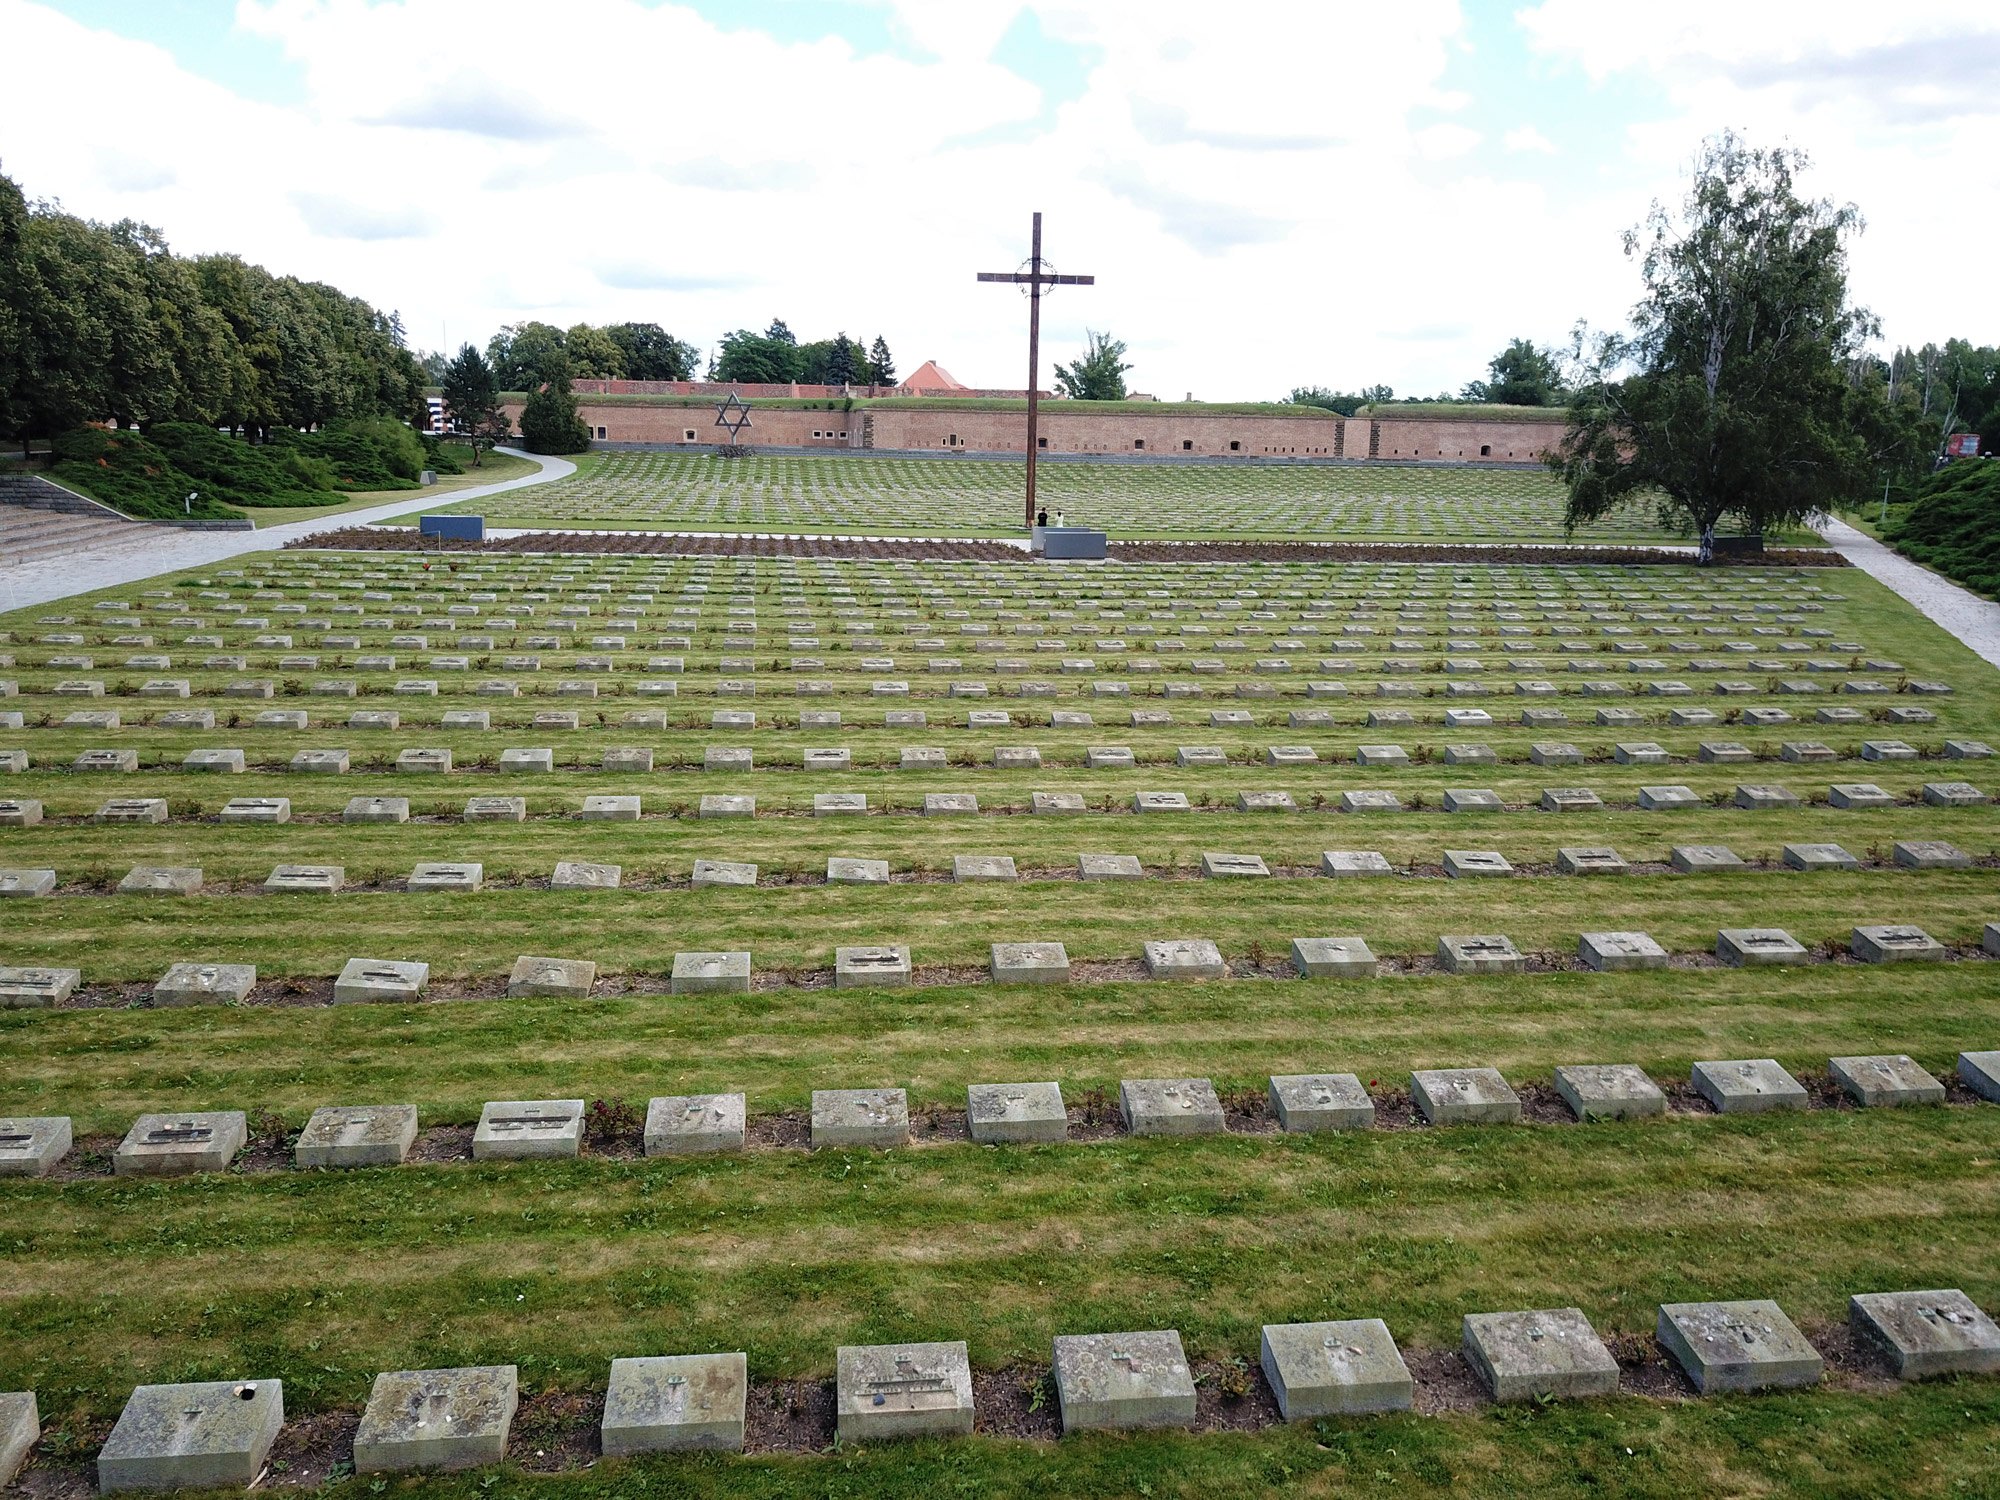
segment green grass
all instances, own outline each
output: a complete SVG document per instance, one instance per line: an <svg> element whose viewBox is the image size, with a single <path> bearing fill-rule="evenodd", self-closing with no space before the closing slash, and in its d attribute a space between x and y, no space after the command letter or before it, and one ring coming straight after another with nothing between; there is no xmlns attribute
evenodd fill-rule
<svg viewBox="0 0 2000 1500"><path fill-rule="evenodd" d="M140 598L144 584L0 618L29 727L0 734L35 760L3 793L43 800L52 822L0 832L0 866L54 866L71 891L5 905L0 962L73 964L91 985L149 982L177 959L256 962L263 978L325 979L349 956L427 959L440 991L490 992L518 953L593 958L618 991L586 1001L474 999L405 1006L122 1007L0 1014L0 1111L69 1114L92 1152L146 1109L245 1108L297 1126L321 1104L414 1102L427 1128L468 1123L487 1099L746 1091L753 1117L802 1109L815 1087L904 1086L915 1106L959 1107L967 1083L1057 1078L1073 1103L1126 1077L1208 1075L1223 1091L1261 1091L1269 1073L1341 1070L1395 1090L1414 1066L1489 1064L1532 1086L1563 1062L1634 1062L1672 1084L1699 1058L1770 1056L1807 1075L1847 1052L1905 1051L1943 1077L1961 1050L2000 1047L2000 991L1991 962L1451 978L1007 987L947 978L899 992L781 987L697 1000L657 992L676 951L748 948L760 973L812 978L841 942L907 942L918 964L977 969L991 941L1061 938L1074 960L1131 959L1148 937L1211 936L1232 959L1280 959L1294 936L1362 934L1384 955L1427 955L1441 932L1507 932L1522 948L1572 954L1579 931L1643 929L1683 956L1710 948L1720 925L1772 925L1839 948L1857 922L1913 922L1961 946L2000 916L1992 870L1580 878L1202 881L1187 872L1205 849L1307 867L1324 848L1378 848L1400 864L1476 846L1537 866L1571 843L1658 861L1672 842L1723 842L1752 857L1805 838L1881 854L1895 838L1946 838L1981 857L2000 847L2000 809L1744 812L1445 815L1442 789L1478 785L1530 803L1543 785L1588 785L1614 801L1661 780L1722 794L1739 781L1991 784L1990 762L1532 767L1530 740L1655 739L1683 757L1702 739L1996 738L2000 690L1990 669L1857 571L1810 574L1833 598L1811 621L1958 689L1923 728L1675 729L1655 699L1640 730L1597 729L1574 696L1568 728L1444 730L1441 698L1417 699L1418 729L1366 730L1366 700L1332 700L1333 729L1291 730L1303 669L1249 729L1206 727L1222 696L1171 704L1181 725L1137 730L1074 677L1057 700L862 699L871 672L758 673L764 697L736 706L711 697L734 564L719 564L677 701L636 698L646 647L600 701L472 696L498 665L442 675L441 698L390 698L395 677L323 661L317 676L360 677L360 699L216 697L238 675L285 677L258 647L247 672L213 669L151 620L216 730L42 728L40 714L107 705L150 718L178 702L54 699L42 615L74 615L108 682L160 674L124 669L97 597ZM1407 1351L1454 1348L1464 1312L1576 1304L1604 1334L1647 1334L1661 1301L1770 1295L1816 1337L1843 1320L1850 1292L1949 1285L2000 1304L2000 1107L1947 1108L1410 1131L816 1153L763 1149L723 1158L433 1165L346 1173L234 1172L204 1179L0 1182L0 1389L37 1389L45 1426L87 1456L136 1381L279 1376L294 1416L356 1408L378 1369L515 1361L530 1395L599 1390L613 1356L742 1348L757 1381L828 1376L838 1343L966 1338L976 1368L1038 1374L1056 1333L1177 1326L1196 1360L1255 1357L1262 1322L1381 1315ZM539 1477L513 1464L467 1476L346 1483L341 1494L807 1496L1622 1495L1956 1495L1990 1493L2000 1439L2000 1384L1975 1379L1899 1389L1842 1378L1823 1390L1746 1398L1606 1401L1205 1434L861 1446L818 1457L646 1459ZM1044 879L692 891L676 884L700 856L815 874L829 854L873 855L909 871L991 851ZM263 897L252 890L277 862L343 863L352 881L394 880L428 859L480 859L492 884L479 894ZM590 792L639 792L656 815L715 790L755 793L756 821L583 823L567 817ZM1180 816L1011 816L1037 789L1126 798L1137 787L1181 789L1217 809ZM355 753L355 774L199 776L172 769L194 745L241 745L256 764L335 744ZM905 808L932 790L974 790L987 816L804 817L820 789ZM1490 743L1501 765L1359 771L1355 744ZM92 895L137 863L200 865L210 889L190 899ZM560 894L531 885L564 857L623 864L631 890ZM1140 885L1046 879L1083 849L1138 854L1154 873ZM1741 574L1581 572L1613 598L1630 581L1690 599ZM230 828L206 820L228 796L289 795L302 822ZM117 795L166 795L182 809L161 827L97 826L89 812ZM385 827L322 821L358 794L408 795L421 822ZM1350 786L1387 786L1421 810L1355 818L1310 808ZM480 771L477 759L509 745L554 745L565 768L545 778ZM444 778L368 770L375 755L448 744L466 769ZM1340 572L1186 570L1174 592L1288 577L1317 592ZM523 794L536 816L522 825L455 822L468 796ZM921 774L883 768L902 744L940 745L988 762ZM68 759L100 744L141 750L138 775L68 772ZM1238 790L1282 787L1308 809L1287 816L1223 812ZM751 744L759 769L739 776L688 770L708 745ZM1134 773L1084 770L1087 745L1128 743L1147 762ZM606 746L653 745L653 774L593 771ZM968 731L961 714L981 705L1042 716L1012 730ZM258 709L304 706L318 722L304 733L252 729ZM1161 763L1181 744L1223 744L1232 764L1196 770ZM850 772L790 770L816 745L849 745ZM1314 743L1318 767L1264 768L1265 745ZM1042 772L995 771L993 746L1034 743ZM819 707L875 721L802 732L796 714ZM488 708L490 732L442 731L437 713ZM400 731L347 730L349 711L402 711ZM758 730L711 730L716 706L755 707ZM546 707L581 709L577 732L526 727ZM883 707L931 711L927 730L884 729ZM1051 729L1050 708L1093 710L1095 729ZM796 675L835 680L833 699L790 697ZM666 707L668 729L620 725L632 707ZM778 595L757 594L769 662ZM1007 684L966 647L963 673ZM510 561L469 586L530 576ZM801 569L825 622L819 564ZM551 652L535 686L572 674Z"/></svg>

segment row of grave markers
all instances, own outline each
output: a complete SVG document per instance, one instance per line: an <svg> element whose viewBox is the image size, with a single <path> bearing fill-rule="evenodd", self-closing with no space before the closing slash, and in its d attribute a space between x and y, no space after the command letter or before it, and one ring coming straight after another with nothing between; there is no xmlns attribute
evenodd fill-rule
<svg viewBox="0 0 2000 1500"><path fill-rule="evenodd" d="M250 1486L260 1478L284 1423L283 1382L273 1379L137 1386L96 1460L100 1491ZM361 1474L475 1468L503 1461L520 1396L517 1366L499 1365L378 1373L354 1436L353 1466ZM598 1437L605 1457L692 1450L739 1452L745 1447L749 1385L748 1356L737 1352L613 1359ZM1197 1379L1177 1329L1055 1336L1051 1370L1064 1431L1186 1428L1197 1422ZM1258 1362L1284 1421L1409 1411L1416 1381L1383 1319L1263 1325ZM972 1434L977 1417L968 1345L963 1341L838 1346L834 1387L836 1434L842 1443ZM1660 1304L1655 1336L1701 1394L1809 1387L1822 1380L1825 1360L1775 1300ZM1618 1391L1621 1368L1581 1308L1465 1314L1461 1355L1495 1402L1605 1397ZM2000 1372L2000 1327L1960 1289L1855 1294L1849 1298L1849 1326L1903 1380ZM12 1479L41 1433L35 1392L0 1393L0 1485Z"/></svg>
<svg viewBox="0 0 2000 1500"><path fill-rule="evenodd" d="M113 1153L115 1176L175 1177L228 1170L247 1142L247 1118L242 1110L140 1115ZM326 1106L315 1110L294 1143L294 1161L300 1169L393 1166L404 1164L419 1131L417 1105ZM480 1161L577 1157L588 1129L586 1102L580 1099L488 1101L471 1140L472 1159ZM644 1154L656 1157L745 1150L748 1133L745 1093L653 1097L644 1120ZM1070 1120L1059 1082L970 1085L967 1090L968 1136L979 1145L1066 1142ZM912 1140L907 1092L899 1087L812 1091L810 1148L900 1148ZM1194 1136L1227 1132L1226 1109L1209 1078L1121 1080L1118 1110L1129 1135ZM1377 1105L1356 1074L1272 1075L1268 1105L1282 1132L1309 1133L1372 1129ZM1437 1126L1520 1123L1521 1097L1496 1068L1418 1069L1411 1074L1411 1098L1427 1122ZM1667 1096L1641 1068L1631 1064L1563 1065L1554 1070L1555 1090L1578 1120L1634 1119L1666 1114ZM1721 1115L1807 1108L1809 1091L1775 1059L1696 1061L1689 1085ZM1946 1086L1906 1054L1832 1057L1828 1074L1855 1103L1867 1109L1945 1103ZM74 1146L69 1116L0 1119L0 1175L40 1177L54 1169ZM1982 1098L2000 1103L2000 1050L1959 1054L1958 1079Z"/></svg>
<svg viewBox="0 0 2000 1500"><path fill-rule="evenodd" d="M151 992L154 1006L243 1003L257 984L257 968L248 964L181 962L170 967ZM333 1004L420 1000L429 988L429 964L419 960L349 959L333 985ZM675 954L669 982L672 995L749 993L753 969L749 951L688 951ZM522 955L511 968L507 997L588 998L597 983L594 961ZM1463 976L1527 973L1530 958L1504 934L1440 936L1434 959L1442 971ZM1301 978L1374 978L1382 962L1362 937L1294 938L1289 961ZM838 945L833 952L836 988L906 987L914 978L911 951L905 944ZM990 945L990 971L996 984L1068 984L1072 977L1071 959L1061 942L997 942ZM1863 963L1942 962L1952 956L1945 945L1914 924L1854 926L1849 953ZM1673 956L1646 932L1581 933L1577 957L1589 969L1602 973L1666 969ZM1229 976L1228 964L1212 939L1146 940L1141 955L1150 980L1220 980ZM1781 928L1740 928L1719 930L1713 955L1731 967L1788 966L1811 962L1812 952ZM0 966L0 1009L58 1007L82 984L82 970L64 967ZM2000 959L2000 923L1986 923L1980 952ZM462 867L438 866L435 889L449 889ZM303 872L294 878L299 889L319 877L327 889L333 879ZM20 873L0 871L0 892Z"/></svg>

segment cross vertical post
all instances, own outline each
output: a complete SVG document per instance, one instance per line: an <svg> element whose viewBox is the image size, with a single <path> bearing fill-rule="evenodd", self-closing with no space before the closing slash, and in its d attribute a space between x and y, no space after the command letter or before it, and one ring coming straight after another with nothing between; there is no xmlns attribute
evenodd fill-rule
<svg viewBox="0 0 2000 1500"><path fill-rule="evenodd" d="M1024 268L1012 273L977 273L977 281L1013 283L1024 287L1030 303L1028 407L1025 490L1025 526L1032 531L1035 524L1039 405L1038 375L1039 359L1039 311L1044 288L1060 285L1094 285L1093 275L1054 274L1042 258L1042 214L1037 210L1032 216L1031 255Z"/></svg>

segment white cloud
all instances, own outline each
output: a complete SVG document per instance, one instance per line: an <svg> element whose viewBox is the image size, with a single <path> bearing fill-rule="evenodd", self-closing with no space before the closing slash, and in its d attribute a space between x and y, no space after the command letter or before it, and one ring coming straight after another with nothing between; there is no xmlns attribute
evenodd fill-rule
<svg viewBox="0 0 2000 1500"><path fill-rule="evenodd" d="M1020 262L1030 210L1046 210L1049 255L1099 280L1049 304L1047 355L1068 359L1087 325L1127 339L1141 389L1249 398L1312 382L1432 391L1471 379L1510 336L1555 340L1578 317L1615 321L1637 290L1616 235L1663 195L1700 137L1726 123L1814 145L1820 190L1860 200L1873 225L1856 259L1863 297L1919 338L1959 330L1991 279L1976 260L1992 239L1995 26L1979 7L1938 0L1913 16L1881 15L1858 3L1547 0L1520 20L1553 75L1648 82L1668 102L1611 139L1589 173L1550 161L1551 138L1580 159L1584 138L1481 78L1454 0L1264 0L1251 24L1217 24L1212 0L1052 0L1035 6L1043 36L1089 50L1083 91L1047 113L1041 87L991 60L1021 1L885 0L909 55L861 55L838 37L789 45L752 30L723 30L667 0L443 0L238 0L241 25L278 46L304 79L297 105L253 103L185 70L161 49L88 28L35 0L0 0L0 36L34 67L13 70L0 94L0 162L30 192L104 219L143 214L186 252L228 249L401 310L420 345L483 337L508 320L655 319L697 344L780 315L804 335L884 333L905 370L933 355L971 384L1017 385L1023 356L1020 300L971 276Z"/></svg>

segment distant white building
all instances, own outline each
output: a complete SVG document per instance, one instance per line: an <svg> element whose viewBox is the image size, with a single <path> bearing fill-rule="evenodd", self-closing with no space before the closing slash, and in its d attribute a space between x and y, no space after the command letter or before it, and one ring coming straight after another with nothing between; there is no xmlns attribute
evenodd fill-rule
<svg viewBox="0 0 2000 1500"><path fill-rule="evenodd" d="M446 431L444 403L441 396L427 396L426 401L428 414L426 431L435 435L443 435Z"/></svg>

